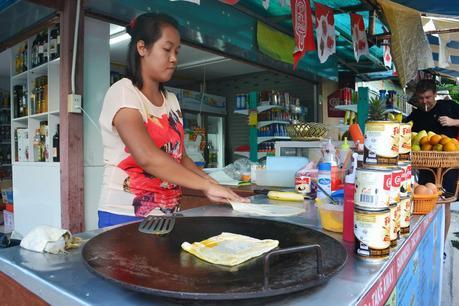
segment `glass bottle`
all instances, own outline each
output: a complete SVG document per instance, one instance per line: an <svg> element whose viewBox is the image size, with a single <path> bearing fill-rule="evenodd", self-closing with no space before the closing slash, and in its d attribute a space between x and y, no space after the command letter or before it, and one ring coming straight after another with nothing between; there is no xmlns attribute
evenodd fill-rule
<svg viewBox="0 0 459 306"><path fill-rule="evenodd" d="M59 158L60 153L59 142L59 131L60 127L58 123L55 135L53 137L53 147L52 154L53 162L59 162L60 160L60 156Z"/></svg>
<svg viewBox="0 0 459 306"><path fill-rule="evenodd" d="M37 162L41 161L42 151L41 153L42 148L41 143L40 129L36 129L36 131L35 135L33 139L33 159L36 163Z"/></svg>

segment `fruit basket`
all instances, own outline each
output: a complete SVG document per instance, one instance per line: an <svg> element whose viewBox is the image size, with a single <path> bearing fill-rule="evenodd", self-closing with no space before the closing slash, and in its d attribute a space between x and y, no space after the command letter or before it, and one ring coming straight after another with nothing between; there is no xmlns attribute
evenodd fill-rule
<svg viewBox="0 0 459 306"><path fill-rule="evenodd" d="M440 168L455 168L459 167L459 151L450 152L432 151L416 151L412 153L411 161L413 166L417 167Z"/></svg>
<svg viewBox="0 0 459 306"><path fill-rule="evenodd" d="M435 206L441 193L436 193L438 194L430 195L418 195L414 194L413 197L413 214L418 215L423 215L427 214L434 209Z"/></svg>
<svg viewBox="0 0 459 306"><path fill-rule="evenodd" d="M287 127L287 132L292 140L320 140L327 135L328 131L327 127L324 124L311 122L313 123L300 123L289 125Z"/></svg>

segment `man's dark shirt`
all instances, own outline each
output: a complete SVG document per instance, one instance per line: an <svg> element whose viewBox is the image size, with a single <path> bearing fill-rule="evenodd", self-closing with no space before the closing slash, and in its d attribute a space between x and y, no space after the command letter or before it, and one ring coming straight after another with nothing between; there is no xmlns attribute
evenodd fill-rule
<svg viewBox="0 0 459 306"><path fill-rule="evenodd" d="M417 132L424 130L427 132L432 131L438 134L442 134L455 139L458 135L458 127L450 127L442 126L438 121L439 116L447 116L453 119L459 119L459 104L458 104L452 100L438 100L433 109L428 112L419 109L413 110L411 114L404 120L406 122L413 121L412 131ZM455 192L458 178L458 170L451 170L446 173L443 179L443 186L448 192L453 193ZM420 170L419 177L419 183L424 184L428 182L434 182L435 180L431 172L430 171Z"/></svg>
<svg viewBox="0 0 459 306"><path fill-rule="evenodd" d="M451 100L438 100L436 104L433 109L427 112L420 109L413 110L411 114L404 120L406 122L413 121L412 132L418 132L424 130L427 132L431 131L437 134L443 134L449 137L455 138L457 137L458 129L457 127L450 127L442 126L437 119L441 116L447 116L453 119L459 119L459 104Z"/></svg>

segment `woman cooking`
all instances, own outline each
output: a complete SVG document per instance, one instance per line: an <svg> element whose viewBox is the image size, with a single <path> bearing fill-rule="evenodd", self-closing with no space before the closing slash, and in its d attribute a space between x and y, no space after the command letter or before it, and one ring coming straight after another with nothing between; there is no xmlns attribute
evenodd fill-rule
<svg viewBox="0 0 459 306"><path fill-rule="evenodd" d="M99 228L141 219L149 214L170 214L178 210L181 194L180 186L202 191L212 202L246 201L227 188L221 186L195 165L185 152L183 122L179 104L175 95L166 91L163 84L171 79L177 65L177 59L180 46L180 36L176 20L166 15L147 13L134 18L126 30L131 36L128 53L127 77L113 84L106 94L99 120L102 132L105 168L99 208Z"/></svg>

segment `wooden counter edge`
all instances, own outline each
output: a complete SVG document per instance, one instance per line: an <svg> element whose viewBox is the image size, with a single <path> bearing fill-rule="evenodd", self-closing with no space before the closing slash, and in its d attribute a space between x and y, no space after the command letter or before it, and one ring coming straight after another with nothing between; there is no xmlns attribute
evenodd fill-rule
<svg viewBox="0 0 459 306"><path fill-rule="evenodd" d="M49 304L39 297L21 285L13 279L0 271L0 305L29 306L44 306Z"/></svg>

